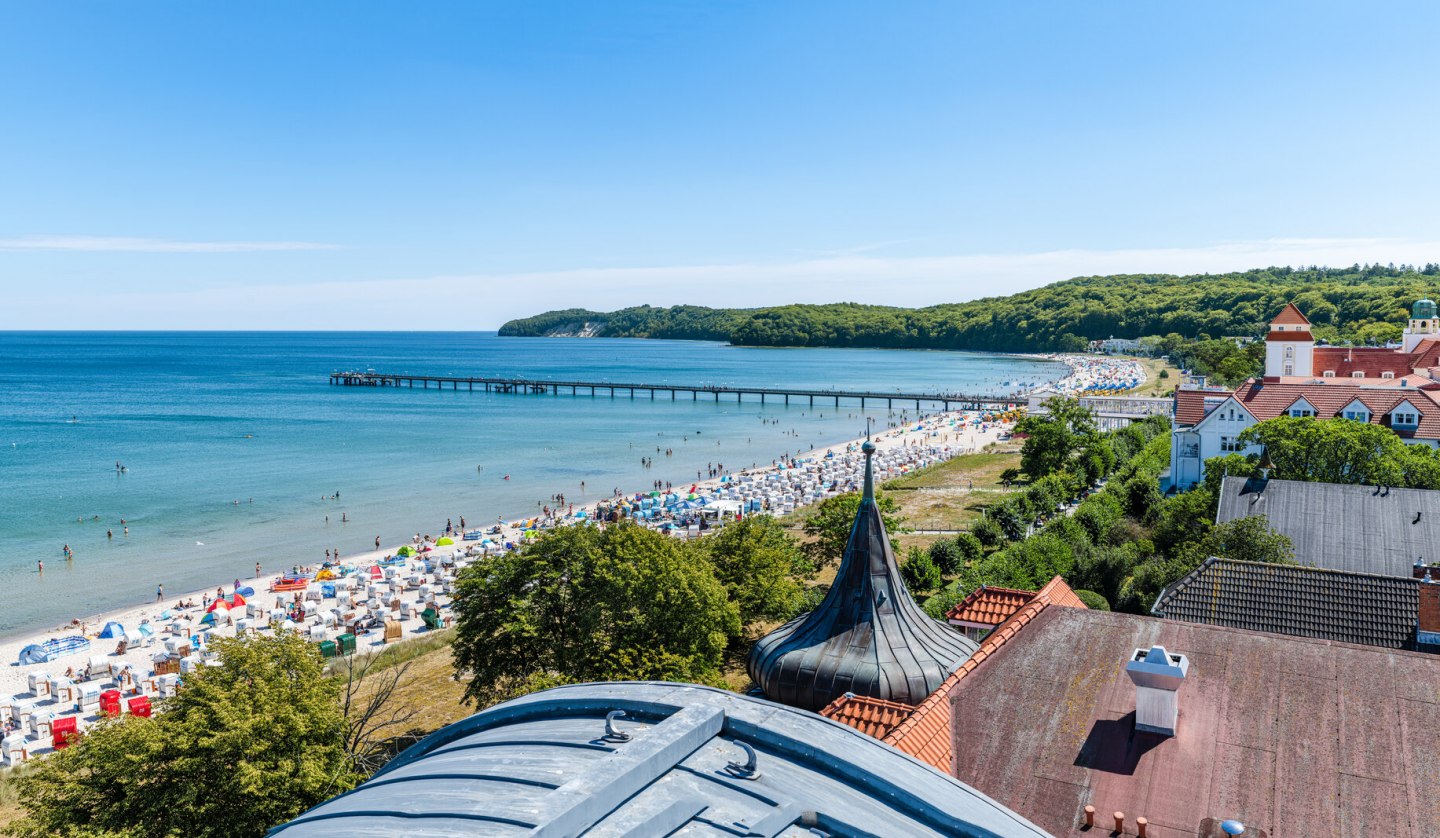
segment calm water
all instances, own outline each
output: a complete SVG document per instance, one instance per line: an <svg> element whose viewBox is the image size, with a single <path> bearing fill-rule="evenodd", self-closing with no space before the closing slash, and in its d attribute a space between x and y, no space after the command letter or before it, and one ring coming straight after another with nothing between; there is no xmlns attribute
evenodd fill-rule
<svg viewBox="0 0 1440 838"><path fill-rule="evenodd" d="M619 488L638 491L657 479L685 482L712 461L738 468L864 433L864 416L858 408L657 399L491 394L426 390L332 387L327 382L331 369L365 368L416 373L571 378L664 383L1002 392L1063 375L1063 366L1043 361L967 353L741 348L709 343L599 339L505 339L486 333L0 333L0 634L35 628L152 598L157 582L175 594L251 575L258 560L268 571L321 560L327 547L351 553L443 528L447 517L480 524L533 512L555 491L580 504ZM869 411L879 425L891 420L883 408ZM60 552L68 542L76 557L67 563ZM657 457L652 470L640 466L645 455Z"/></svg>

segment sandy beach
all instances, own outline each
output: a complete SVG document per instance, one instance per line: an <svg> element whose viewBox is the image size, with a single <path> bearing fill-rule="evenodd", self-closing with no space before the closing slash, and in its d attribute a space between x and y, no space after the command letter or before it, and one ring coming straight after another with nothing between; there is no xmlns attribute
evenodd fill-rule
<svg viewBox="0 0 1440 838"><path fill-rule="evenodd" d="M11 664L0 669L0 699L13 695L40 715L75 713L64 701L31 692L31 676L40 673L52 676L83 670L95 658L113 671L129 665L137 678L124 692L154 692L159 686L151 674L156 654L165 652L165 641L174 637L174 645L201 646L188 638L203 632L206 638L234 636L243 609L236 609L233 619L202 628L203 604L214 597L218 587L225 597L233 597L235 582L256 592L246 600L257 609L248 627L265 631L269 609L288 607L296 595L270 592L272 584L296 567L262 567L262 574L251 578L216 580L216 587L180 593L167 591L162 599L80 619L91 646L87 652L60 657L47 663L20 665L16 662L25 646L81 633L81 625L68 623L40 632L30 632L0 640L0 659ZM714 477L672 484L681 495L716 500L736 497L741 486L768 489L767 511L778 515L830 495L852 490L858 485L862 459L858 452L863 437L784 456L758 468L717 470ZM433 546L425 556L430 565L411 564L396 575L413 580L379 596L396 596L407 605L408 619L399 619L403 639L428 631L419 615L422 596L448 614L449 600L440 583L455 570L524 539L523 529L536 530L596 519L597 508L647 496L651 488L629 487L629 491L579 507L552 510L543 520L509 521L502 525L467 522L472 530L481 525L493 545L482 550L476 542L464 542L457 526L454 546ZM886 480L942 460L983 449L1009 430L1010 423L969 411L929 414L875 434L877 480ZM315 639L332 639L343 629L334 599L312 603L312 615L300 629ZM115 655L119 640L96 637L109 622L121 623L132 636L143 622L153 629L157 638L152 645L130 645L123 655ZM1086 390L1111 373L1088 357L1085 364L1070 363L1072 373L1058 384L1071 393ZM399 548L418 545L408 542L341 557L338 564L364 569L395 556ZM357 638L357 651L363 652L384 646L383 631L372 631ZM49 743L36 734L28 750L42 753ZM106 689L116 684L115 678L102 676L91 681ZM83 725L97 716L88 706L79 712ZM193 648L193 665L203 663L203 651ZM354 607L364 612L363 584ZM695 528L679 527L675 535L692 536ZM176 608L179 601L193 602L195 607L183 610ZM321 614L337 612L333 623Z"/></svg>

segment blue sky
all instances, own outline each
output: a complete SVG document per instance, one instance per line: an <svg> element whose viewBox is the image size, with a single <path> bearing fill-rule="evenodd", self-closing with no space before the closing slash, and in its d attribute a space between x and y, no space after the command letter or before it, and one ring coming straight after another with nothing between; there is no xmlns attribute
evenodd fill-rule
<svg viewBox="0 0 1440 838"><path fill-rule="evenodd" d="M405 328L437 323L477 329L554 307L665 304L753 305L848 300L916 305L972 299L1090 273L1224 270L1276 264L1440 261L1440 50L1440 7L1433 3L689 3L136 3L12 1L0 13L0 328Z"/></svg>

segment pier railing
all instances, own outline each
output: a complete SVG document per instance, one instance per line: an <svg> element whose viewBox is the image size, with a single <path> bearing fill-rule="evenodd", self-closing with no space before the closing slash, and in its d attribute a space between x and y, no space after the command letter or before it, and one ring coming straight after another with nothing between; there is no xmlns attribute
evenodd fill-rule
<svg viewBox="0 0 1440 838"><path fill-rule="evenodd" d="M521 394L590 395L627 396L633 400L638 392L654 401L658 394L669 394L673 402L682 394L689 394L695 402L701 394L712 395L714 401L733 396L738 403L748 396L759 399L762 404L770 398L790 405L792 399L807 400L812 407L818 398L822 404L830 400L838 408L842 401L858 402L862 408L873 402L888 405L914 403L917 408L1008 410L1023 403L1023 397L942 393L924 393L766 388L730 386L662 384L490 377L437 376L367 371L338 371L330 373L330 383L336 386L413 388L418 382L423 390L429 388Z"/></svg>

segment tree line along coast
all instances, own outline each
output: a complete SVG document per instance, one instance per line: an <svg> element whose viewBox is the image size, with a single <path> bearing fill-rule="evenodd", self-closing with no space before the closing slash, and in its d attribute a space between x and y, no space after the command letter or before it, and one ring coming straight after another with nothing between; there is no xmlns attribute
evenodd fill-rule
<svg viewBox="0 0 1440 838"><path fill-rule="evenodd" d="M738 345L933 349L1014 352L1083 352L1089 339L1112 338L1144 339L1150 352L1168 355L1180 366L1229 384L1258 373L1262 354L1249 341L1262 335L1269 317L1287 302L1295 302L1312 319L1316 339L1333 343L1376 344L1396 339L1410 302L1429 293L1440 275L1440 263L1422 265L1354 265L1349 267L1271 268L1221 274L1188 275L1134 274L1074 278L1013 295L914 309L847 303L723 309L684 305L665 308L638 306L607 313L568 308L506 322L499 331L502 336L592 336L723 341Z"/></svg>

